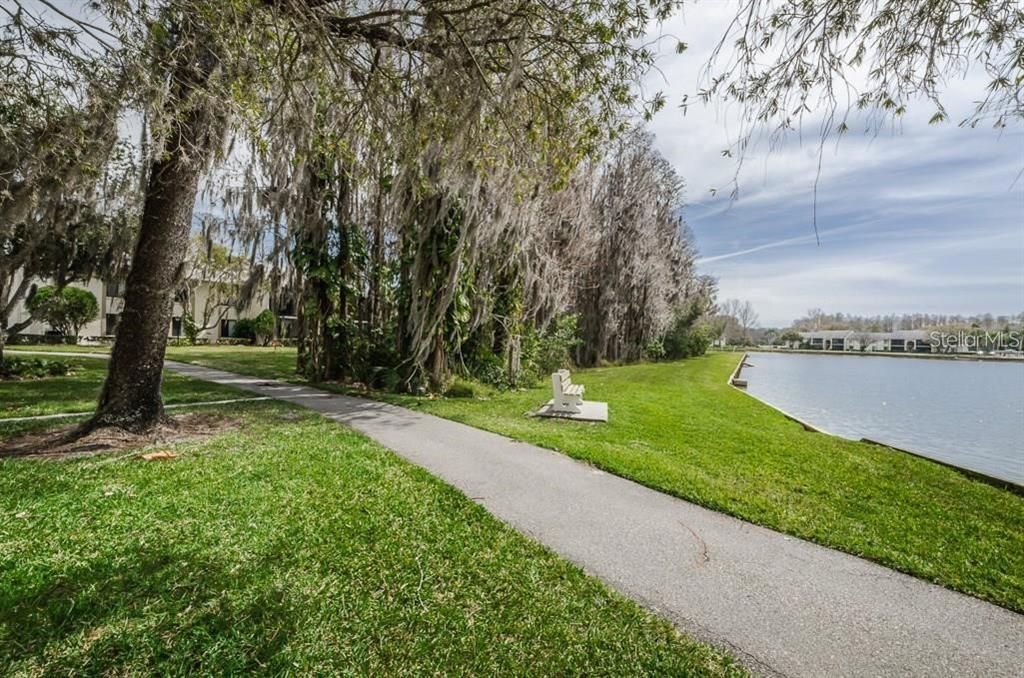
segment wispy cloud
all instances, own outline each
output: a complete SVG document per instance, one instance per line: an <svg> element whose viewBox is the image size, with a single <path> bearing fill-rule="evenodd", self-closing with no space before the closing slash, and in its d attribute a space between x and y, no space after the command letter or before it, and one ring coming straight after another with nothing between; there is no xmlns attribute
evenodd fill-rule
<svg viewBox="0 0 1024 678"><path fill-rule="evenodd" d="M961 129L953 125L927 125L928 105L922 103L896 130L873 134L849 134L838 144L827 144L818 174L818 140L810 127L802 141L795 137L770 149L765 143L750 150L738 178L740 196L734 201L727 195L738 165L720 154L738 129L735 109L691 107L685 117L670 106L652 122L660 148L687 181L690 204L685 213L701 251L700 270L718 276L721 296L747 298L755 303L765 324L783 326L812 307L853 313L926 312L968 312L1018 313L1024 310L1024 180L1017 179L1024 164L1024 130ZM693 4L682 18L673 21L665 30L691 45L683 55L665 55L659 63L663 76L651 80L671 97L696 92L701 68L735 7L734 3ZM960 111L968 111L984 85L984 74L970 74L966 80L948 83L947 105L956 120ZM814 214L822 245L816 245Z"/></svg>

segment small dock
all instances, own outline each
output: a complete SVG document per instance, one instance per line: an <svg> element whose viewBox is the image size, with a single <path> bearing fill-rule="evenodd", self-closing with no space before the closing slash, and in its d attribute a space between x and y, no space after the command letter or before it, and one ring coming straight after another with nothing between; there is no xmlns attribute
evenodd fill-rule
<svg viewBox="0 0 1024 678"><path fill-rule="evenodd" d="M733 386L742 389L746 389L747 385L747 380L741 377L741 372L744 367L752 367L753 365L747 362L748 354L745 353L734 371L727 382Z"/></svg>

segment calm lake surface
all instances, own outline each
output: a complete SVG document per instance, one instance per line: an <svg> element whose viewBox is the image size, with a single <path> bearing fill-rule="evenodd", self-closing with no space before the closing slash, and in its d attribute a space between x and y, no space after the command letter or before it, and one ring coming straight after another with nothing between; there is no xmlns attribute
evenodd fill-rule
<svg viewBox="0 0 1024 678"><path fill-rule="evenodd" d="M748 381L748 393L832 434L855 439L865 437L1006 480L1024 485L1024 362L986 362L968 359L944 360L882 357L765 353L751 353L741 375Z"/></svg>

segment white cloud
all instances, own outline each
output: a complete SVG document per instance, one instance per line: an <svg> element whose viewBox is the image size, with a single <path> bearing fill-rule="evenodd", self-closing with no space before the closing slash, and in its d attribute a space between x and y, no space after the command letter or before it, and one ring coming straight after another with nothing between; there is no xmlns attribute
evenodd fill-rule
<svg viewBox="0 0 1024 678"><path fill-rule="evenodd" d="M1020 312L1024 307L1024 179L1017 180L1024 165L1024 131L958 128L954 123L927 125L933 107L925 101L913 107L898 128L874 134L849 133L838 143L826 143L818 175L819 140L814 119L807 120L802 139L795 135L772 148L765 140L749 149L739 176L739 198L732 202L728 196L737 161L721 156L739 130L736 108L692 105L685 116L676 106L687 93L693 102L706 61L738 6L732 1L693 4L661 30L690 45L682 55L672 54L673 40L665 40L658 72L649 78L647 90L662 89L671 103L651 123L659 148L687 181L690 206L685 213L701 249L700 269L719 277L720 296L751 299L766 324L783 326L812 307L853 313L924 312ZM972 72L946 82L944 101L955 122L970 112L986 83L984 73ZM817 246L812 223L815 203L821 246ZM813 192L816 176L819 181L816 204Z"/></svg>

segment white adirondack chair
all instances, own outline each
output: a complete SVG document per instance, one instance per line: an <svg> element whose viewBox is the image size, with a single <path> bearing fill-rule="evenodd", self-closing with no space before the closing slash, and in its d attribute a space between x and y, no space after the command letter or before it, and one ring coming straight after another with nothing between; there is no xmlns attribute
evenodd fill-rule
<svg viewBox="0 0 1024 678"><path fill-rule="evenodd" d="M552 411L578 414L583 403L582 397L585 390L584 385L573 384L568 370L562 369L551 374L552 388Z"/></svg>

